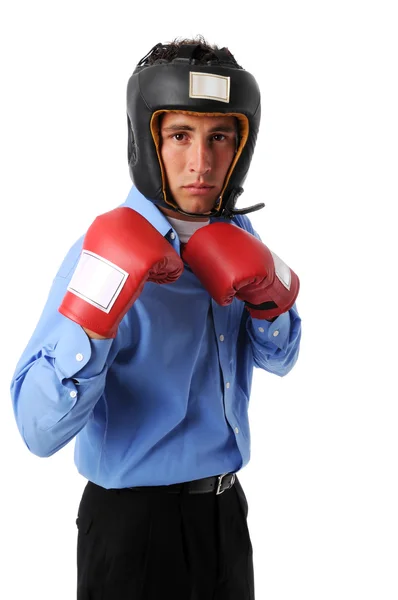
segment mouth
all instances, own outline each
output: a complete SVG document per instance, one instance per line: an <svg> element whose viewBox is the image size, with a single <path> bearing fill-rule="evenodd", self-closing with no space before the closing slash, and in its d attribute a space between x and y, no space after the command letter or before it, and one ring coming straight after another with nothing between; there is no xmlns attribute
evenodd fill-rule
<svg viewBox="0 0 398 600"><path fill-rule="evenodd" d="M204 195L208 194L212 191L214 190L215 186L204 184L189 184L191 185L183 186L184 191L185 190L192 195Z"/></svg>

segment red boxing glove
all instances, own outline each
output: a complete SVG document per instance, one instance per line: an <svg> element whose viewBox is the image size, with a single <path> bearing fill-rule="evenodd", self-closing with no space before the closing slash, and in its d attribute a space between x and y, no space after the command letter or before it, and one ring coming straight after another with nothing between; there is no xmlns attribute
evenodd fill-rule
<svg viewBox="0 0 398 600"><path fill-rule="evenodd" d="M247 308L254 318L270 320L289 310L293 306L299 291L299 279L295 273L252 234L232 224L221 222L207 225L193 234L182 253L183 258L216 302L222 306L229 305L235 296L245 302Z"/></svg>
<svg viewBox="0 0 398 600"><path fill-rule="evenodd" d="M88 230L84 239L82 253L63 300L59 308L60 313L84 327L104 337L114 338L121 320L141 293L146 281L162 284L173 283L182 274L184 267L181 259L170 244L142 215L127 207L119 207L97 217Z"/></svg>

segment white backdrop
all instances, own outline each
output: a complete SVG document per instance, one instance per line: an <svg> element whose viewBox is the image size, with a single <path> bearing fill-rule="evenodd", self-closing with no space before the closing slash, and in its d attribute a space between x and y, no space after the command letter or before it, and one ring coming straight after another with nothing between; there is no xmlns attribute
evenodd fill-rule
<svg viewBox="0 0 398 600"><path fill-rule="evenodd" d="M398 136L397 21L392 2L291 0L276 2L260 2L196 3L146 3L94 0L59 2L23 0L2 5L0 17L1 85L1 159L2 363L0 418L2 575L0 579L0 597L10 599L68 600L75 597L76 511L85 482L73 465L73 442L48 460L30 455L18 433L11 408L9 385L15 365L38 321L53 277L66 251L97 215L123 202L130 188L126 156L125 87L137 61L157 42L203 33L209 42L228 46L239 62L256 76L262 91L262 125L251 169L239 207L263 200L267 207L250 218L263 240L301 276L301 291L297 302L303 325L301 355L293 371L285 379L256 370L251 401L252 460L240 475L249 503L249 523L254 549L257 600L374 600L398 599L397 561L398 557L397 410L396 224Z"/></svg>

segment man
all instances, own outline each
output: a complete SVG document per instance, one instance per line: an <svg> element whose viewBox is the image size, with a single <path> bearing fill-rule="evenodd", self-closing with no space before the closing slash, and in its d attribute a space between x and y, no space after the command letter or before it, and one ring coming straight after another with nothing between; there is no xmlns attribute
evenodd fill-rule
<svg viewBox="0 0 398 600"><path fill-rule="evenodd" d="M260 120L260 94L254 78L237 64L229 50L210 46L201 39L157 45L139 62L128 84L127 94L129 171L135 184L124 204L96 218L84 237L72 247L56 275L43 314L17 366L11 388L17 425L28 448L39 456L50 456L76 437L75 460L78 471L88 480L78 511L78 600L128 600L171 598L175 600L254 600L252 549L247 523L247 500L235 474L249 462L250 446L248 411L253 366L283 376L292 369L298 357L301 327L295 303L299 288L298 276L261 242L244 213L261 208L262 204L240 211L234 208L252 158Z"/></svg>

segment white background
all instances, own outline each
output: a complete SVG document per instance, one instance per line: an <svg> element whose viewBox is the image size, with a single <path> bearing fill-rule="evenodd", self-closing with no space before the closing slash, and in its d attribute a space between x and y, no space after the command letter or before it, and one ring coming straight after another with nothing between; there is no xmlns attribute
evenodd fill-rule
<svg viewBox="0 0 398 600"><path fill-rule="evenodd" d="M257 600L398 599L397 377L396 246L397 160L398 156L397 22L392 1L282 1L257 3L109 2L86 0L62 2L24 1L3 3L0 16L1 86L1 302L2 346L0 469L2 575L0 579L0 597L10 600L26 598L68 600L75 597L76 511L85 482L73 465L73 442L48 460L35 457L24 447L12 414L9 386L14 367L35 327L55 273L66 251L97 215L122 203L132 185L128 175L125 87L137 61L156 43L203 33L209 42L228 46L242 65L256 76L262 92L262 125L251 169L239 207L264 200L266 208L251 218L262 239L300 275L301 289L298 304L303 326L301 355L293 371L285 379L256 370L251 401L252 460L240 475L249 503L249 523L254 549Z"/></svg>

